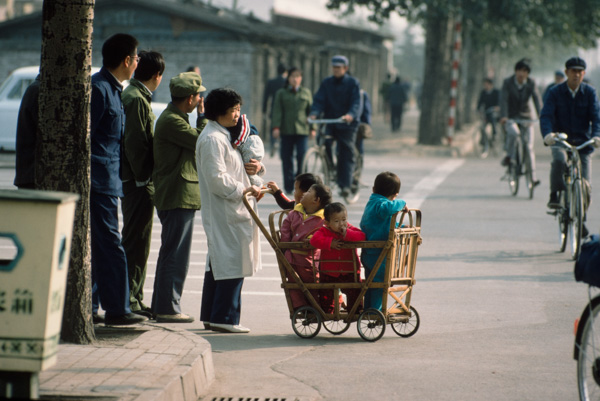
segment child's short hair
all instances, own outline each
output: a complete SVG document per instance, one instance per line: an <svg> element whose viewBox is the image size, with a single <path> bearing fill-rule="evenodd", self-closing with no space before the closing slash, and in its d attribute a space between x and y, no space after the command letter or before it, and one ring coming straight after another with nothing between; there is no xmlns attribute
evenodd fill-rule
<svg viewBox="0 0 600 401"><path fill-rule="evenodd" d="M323 208L326 206L331 203L332 195L330 188L322 184L314 184L308 189L314 189L316 196L316 197L320 199L320 207Z"/></svg>
<svg viewBox="0 0 600 401"><path fill-rule="evenodd" d="M323 183L321 178L311 173L303 173L301 174L300 174L295 177L295 181L299 182L299 187L303 192L307 192L313 184L321 184Z"/></svg>
<svg viewBox="0 0 600 401"><path fill-rule="evenodd" d="M395 174L389 171L385 171L377 175L373 188L373 192L386 197L399 193L401 186L401 182L399 177Z"/></svg>
<svg viewBox="0 0 600 401"><path fill-rule="evenodd" d="M334 202L329 204L324 208L324 219L330 222L330 218L333 214L342 212L347 211L345 207L342 203L338 202Z"/></svg>

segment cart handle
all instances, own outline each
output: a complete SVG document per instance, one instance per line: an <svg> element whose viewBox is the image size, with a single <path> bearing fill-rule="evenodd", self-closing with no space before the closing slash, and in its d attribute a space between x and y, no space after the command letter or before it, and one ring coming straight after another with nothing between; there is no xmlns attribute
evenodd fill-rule
<svg viewBox="0 0 600 401"><path fill-rule="evenodd" d="M323 119L314 119L308 118L307 121L310 124L328 124L341 123L345 123L346 121L341 117L337 118Z"/></svg>

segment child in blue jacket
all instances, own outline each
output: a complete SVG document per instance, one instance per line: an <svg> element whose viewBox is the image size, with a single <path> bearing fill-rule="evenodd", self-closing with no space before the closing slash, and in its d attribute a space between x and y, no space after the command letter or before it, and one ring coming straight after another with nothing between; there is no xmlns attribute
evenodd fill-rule
<svg viewBox="0 0 600 401"><path fill-rule="evenodd" d="M360 228L366 235L366 241L376 241L387 240L389 235L391 220L392 216L397 212L405 209L407 203L403 200L395 200L399 192L401 186L401 182L398 176L391 172L387 171L381 173L376 177L372 193L365 207L365 210L360 223ZM382 250L381 248L366 248L362 250L361 260L365 269L365 277L368 278ZM383 289L368 289L365 295L364 304L365 310L369 308L382 309ZM383 282L385 273L385 258L379 268L374 278L373 282Z"/></svg>

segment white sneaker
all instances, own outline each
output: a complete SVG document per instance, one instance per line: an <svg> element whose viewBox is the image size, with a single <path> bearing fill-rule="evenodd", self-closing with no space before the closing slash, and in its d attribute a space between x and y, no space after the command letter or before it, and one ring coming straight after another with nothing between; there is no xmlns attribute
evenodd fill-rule
<svg viewBox="0 0 600 401"><path fill-rule="evenodd" d="M249 333L250 329L240 325L223 324L213 323L211 322L210 326L211 330L220 332L231 333Z"/></svg>

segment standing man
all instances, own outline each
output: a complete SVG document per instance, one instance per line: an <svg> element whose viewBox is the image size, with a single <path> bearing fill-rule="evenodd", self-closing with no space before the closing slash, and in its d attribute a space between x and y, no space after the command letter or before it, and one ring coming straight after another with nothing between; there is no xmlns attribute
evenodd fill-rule
<svg viewBox="0 0 600 401"><path fill-rule="evenodd" d="M186 323L193 322L194 318L181 312L180 300L188 270L194 224L195 211L200 209L201 205L195 155L196 141L207 121L204 117L204 104L200 92L205 91L200 74L193 72L184 72L172 78L169 86L172 100L157 120L154 142L154 164L153 179L155 187L155 203L162 226L161 245L157 262L152 301L152 311L156 316L156 321L160 323ZM195 129L190 124L188 115L197 108L198 118Z"/></svg>
<svg viewBox="0 0 600 401"><path fill-rule="evenodd" d="M102 48L103 66L100 71L92 76L91 108L90 113L91 163L90 211L92 282L97 289L93 295L93 314L97 323L98 297L105 312L105 325L129 325L147 320L148 318L131 313L130 307L127 262L118 227L118 199L123 196L121 176L121 164L122 144L125 122L125 115L121 98L122 82L131 78L138 64L137 48L138 42L133 36L126 34L115 34L105 41Z"/></svg>
<svg viewBox="0 0 600 401"><path fill-rule="evenodd" d="M504 126L506 133L506 148L507 154L502 161L502 166L507 166L516 158L514 145L516 140L517 135L521 135L523 143L527 144L527 151L531 169L533 184L535 186L539 185L540 181L536 179L533 128L532 123L516 123L510 119L521 119L532 120L532 115L529 104L529 100L533 99L537 115L539 116L542 105L541 99L534 80L528 77L531 71L530 61L524 58L517 62L514 69L515 73L510 77L504 80L501 93L500 114L500 124Z"/></svg>
<svg viewBox="0 0 600 401"><path fill-rule="evenodd" d="M21 189L35 189L35 148L38 125L38 118L39 104L38 100L40 84L40 77L39 74L26 90L23 96L19 110L17 125L16 146L16 172L14 181L14 185Z"/></svg>
<svg viewBox="0 0 600 401"><path fill-rule="evenodd" d="M151 308L143 303L143 290L146 274L148 257L150 248L154 209L154 186L152 182L153 160L153 140L155 116L151 108L152 94L160 85L165 67L163 56L158 52L142 50L139 54L139 62L129 86L123 91L122 98L126 115L123 147L124 147L122 168L123 172L123 188L122 209L123 217L122 242L127 258L130 295L130 308L133 313L152 318Z"/></svg>
<svg viewBox="0 0 600 401"><path fill-rule="evenodd" d="M594 139L594 147L600 147L600 107L595 89L583 81L585 74L586 64L584 60L578 57L571 57L565 64L567 81L551 88L542 111L540 121L541 131L545 145L552 146L552 159L550 177L550 185L551 189L548 207L553 209L560 208L559 191L565 190L564 175L566 168L566 152L561 146L553 146L556 141L556 133L566 133L570 144L579 145L592 138ZM586 147L580 151L582 177L591 184L592 161L591 156L593 149ZM582 237L588 236L588 230L584 225L582 231Z"/></svg>
<svg viewBox="0 0 600 401"><path fill-rule="evenodd" d="M271 158L275 154L277 139L272 133L273 128L271 122L274 108L275 96L278 90L285 87L286 85L288 75L287 68L284 63L279 63L277 69L277 77L268 80L265 86L263 97L263 118L267 118L269 127L264 127L270 136L270 152Z"/></svg>
<svg viewBox="0 0 600 401"><path fill-rule="evenodd" d="M389 87L388 92L388 99L390 104L391 120L391 126L392 132L396 132L400 131L402 122L402 117L405 103L408 99L407 91L406 91L405 87L401 81L400 77L396 77L394 83Z"/></svg>
<svg viewBox="0 0 600 401"><path fill-rule="evenodd" d="M316 119L322 112L325 119L341 118L346 122L327 125L327 133L337 141L337 173L338 185L341 191L341 196L345 197L349 195L354 167L356 162L354 152L360 109L360 88L358 80L347 74L349 62L344 55L336 55L331 59L333 75L323 80L314 98L309 118Z"/></svg>

